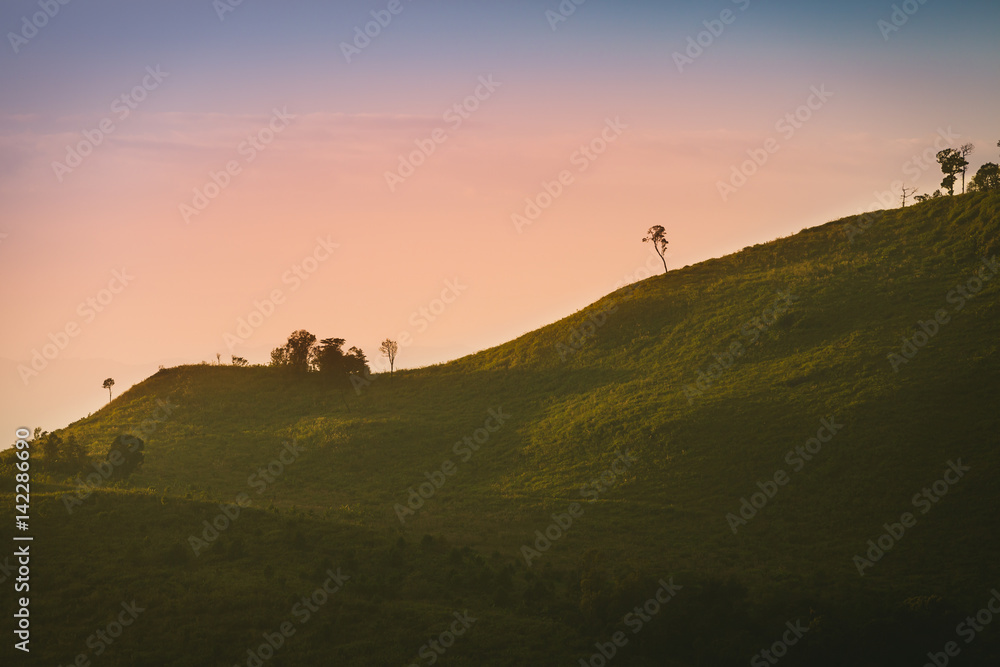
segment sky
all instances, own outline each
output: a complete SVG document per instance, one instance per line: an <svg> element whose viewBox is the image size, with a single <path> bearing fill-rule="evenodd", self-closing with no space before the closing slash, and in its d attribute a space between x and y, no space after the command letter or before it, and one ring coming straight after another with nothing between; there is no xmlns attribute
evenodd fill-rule
<svg viewBox="0 0 1000 667"><path fill-rule="evenodd" d="M984 161L1000 161L999 6L994 0L880 2L559 0L483 1L392 0L328 2L243 0L111 1L5 0L0 10L0 296L5 318L0 339L0 443L13 442L16 427L58 429L106 404L105 377L115 378L114 396L165 366L242 357L259 364L297 328L364 349L377 372L388 368L377 347L385 337L401 342L396 367L411 368L442 362L499 344L579 310L624 283L644 278L663 267L641 238L652 224L666 227L668 269L678 268L859 212L897 205L900 183L929 192L940 186L936 150L973 142L969 178Z"/></svg>

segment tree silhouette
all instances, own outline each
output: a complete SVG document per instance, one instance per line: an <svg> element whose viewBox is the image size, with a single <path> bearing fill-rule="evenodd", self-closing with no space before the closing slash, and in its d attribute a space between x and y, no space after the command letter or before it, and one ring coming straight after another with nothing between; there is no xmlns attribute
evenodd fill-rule
<svg viewBox="0 0 1000 667"><path fill-rule="evenodd" d="M941 183L942 187L946 189L949 195L954 195L954 186L957 179L957 174L962 173L968 164L959 150L948 148L937 153L937 160L941 166L942 171L944 178Z"/></svg>
<svg viewBox="0 0 1000 667"><path fill-rule="evenodd" d="M382 355L388 358L390 365L390 378L392 378L393 372L394 362L398 349L398 343L387 338L381 345L379 349Z"/></svg>
<svg viewBox="0 0 1000 667"><path fill-rule="evenodd" d="M961 165L962 181L962 192L965 193L965 181L966 173L969 163L965 158L966 158L974 152L974 145L971 143L967 143L959 147L958 152L961 158L961 162L959 164Z"/></svg>
<svg viewBox="0 0 1000 667"><path fill-rule="evenodd" d="M906 205L907 198L916 193L917 188L909 188L904 185L901 188L901 195L902 207L905 207Z"/></svg>
<svg viewBox="0 0 1000 667"><path fill-rule="evenodd" d="M360 376L367 377L370 373L366 357L360 349L352 346L346 353L341 349L346 340L342 338L329 338L321 340L319 344L313 347L310 357L310 363L320 375L326 378L336 386L340 386L342 391L342 400L346 409L350 412L350 407L346 399L346 391L351 382L352 377Z"/></svg>
<svg viewBox="0 0 1000 667"><path fill-rule="evenodd" d="M970 181L969 186L969 192L976 192L1000 191L1000 165L994 163L988 162L981 166L975 175Z"/></svg>
<svg viewBox="0 0 1000 667"><path fill-rule="evenodd" d="M316 341L316 336L305 330L297 330L290 335L285 346L286 358L286 364L294 370L300 372L305 372L309 370L310 358L310 354L313 346Z"/></svg>
<svg viewBox="0 0 1000 667"><path fill-rule="evenodd" d="M270 366L275 367L283 367L288 365L288 360L286 348L284 346L280 346L273 349L270 356Z"/></svg>
<svg viewBox="0 0 1000 667"><path fill-rule="evenodd" d="M916 195L914 198L916 202L922 202L943 196L939 188L932 193Z"/></svg>
<svg viewBox="0 0 1000 667"><path fill-rule="evenodd" d="M231 355L231 365L238 367L244 367L248 366L248 360L240 356Z"/></svg>
<svg viewBox="0 0 1000 667"><path fill-rule="evenodd" d="M55 433L51 433L46 436L42 443L42 450L45 458L48 463L54 463L58 460L63 444L61 437Z"/></svg>
<svg viewBox="0 0 1000 667"><path fill-rule="evenodd" d="M78 465L83 464L87 458L87 453L85 448L80 444L75 435L70 434L65 441L64 450L64 458Z"/></svg>
<svg viewBox="0 0 1000 667"><path fill-rule="evenodd" d="M108 378L103 381L102 387L108 389L109 393L109 404L111 401L111 390L115 383L115 380L112 378Z"/></svg>
<svg viewBox="0 0 1000 667"><path fill-rule="evenodd" d="M660 225L656 225L649 228L647 236L642 239L643 242L652 242L655 250L660 257L664 267L665 273L667 273L667 267L665 261L664 253L665 253L669 242L665 238L665 228Z"/></svg>

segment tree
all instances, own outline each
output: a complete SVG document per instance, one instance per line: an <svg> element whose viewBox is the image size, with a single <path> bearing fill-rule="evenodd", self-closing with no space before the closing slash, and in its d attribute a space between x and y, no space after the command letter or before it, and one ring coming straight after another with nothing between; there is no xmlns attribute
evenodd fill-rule
<svg viewBox="0 0 1000 667"><path fill-rule="evenodd" d="M643 242L652 242L653 246L663 263L665 274L667 273L667 268L664 255L666 251L669 242L665 238L665 228L660 225L656 225L649 228L647 236L642 239Z"/></svg>
<svg viewBox="0 0 1000 667"><path fill-rule="evenodd" d="M340 338L326 338L313 348L310 359L311 366L317 371L329 377L343 379L352 374L370 374L366 355L359 348L352 346L346 353L342 349L346 339Z"/></svg>
<svg viewBox="0 0 1000 667"><path fill-rule="evenodd" d="M366 356L359 348L352 346L349 350L346 356L347 363L346 365L348 375L362 375L366 376L370 375L370 370Z"/></svg>
<svg viewBox="0 0 1000 667"><path fill-rule="evenodd" d="M115 380L112 378L108 378L103 381L102 388L108 389L109 393L109 404L111 401L111 390L115 383Z"/></svg>
<svg viewBox="0 0 1000 667"><path fill-rule="evenodd" d="M87 453L85 448L80 444L75 435L70 434L65 441L64 451L64 455L66 459L78 465L82 465L87 460Z"/></svg>
<svg viewBox="0 0 1000 667"><path fill-rule="evenodd" d="M922 202L943 196L939 188L931 194L925 194L917 195L913 198L918 202Z"/></svg>
<svg viewBox="0 0 1000 667"><path fill-rule="evenodd" d="M305 330L297 330L290 335L285 345L286 357L286 364L293 370L300 372L308 372L310 363L310 354L313 346L316 341L316 336Z"/></svg>
<svg viewBox="0 0 1000 667"><path fill-rule="evenodd" d="M270 367L284 367L289 365L286 348L281 346L273 349L270 355Z"/></svg>
<svg viewBox="0 0 1000 667"><path fill-rule="evenodd" d="M903 184L901 187L901 197L902 207L905 207L906 205L907 198L916 193L917 189L915 188L909 188Z"/></svg>
<svg viewBox="0 0 1000 667"><path fill-rule="evenodd" d="M971 143L967 143L959 147L958 152L961 159L958 163L961 167L962 179L962 192L965 193L965 181L966 173L969 163L966 158L974 152L974 145Z"/></svg>
<svg viewBox="0 0 1000 667"><path fill-rule="evenodd" d="M341 338L326 338L313 348L311 356L311 364L321 376L342 389L342 399L346 409L351 411L346 399L346 391L353 379L360 375L366 377L371 373L364 353L358 348L352 346L346 354L342 349L345 339Z"/></svg>
<svg viewBox="0 0 1000 667"><path fill-rule="evenodd" d="M969 192L977 192L1000 191L1000 165L988 162L981 166L973 178L969 181Z"/></svg>
<svg viewBox="0 0 1000 667"><path fill-rule="evenodd" d="M941 166L942 172L944 175L941 185L947 190L949 195L954 195L954 186L957 179L957 174L962 173L968 163L961 154L959 150L948 148L937 153L937 160Z"/></svg>
<svg viewBox="0 0 1000 667"><path fill-rule="evenodd" d="M42 443L42 452L47 462L52 463L56 462L59 458L62 448L63 443L61 437L55 433L51 433L46 436Z"/></svg>
<svg viewBox="0 0 1000 667"><path fill-rule="evenodd" d="M341 338L328 338L320 341L311 351L310 364L316 371L328 375L338 374L346 372L345 354L342 349L345 339Z"/></svg>
<svg viewBox="0 0 1000 667"><path fill-rule="evenodd" d="M392 378L394 362L398 349L398 343L387 338L381 345L379 349L382 355L383 356L388 358L390 365L390 378Z"/></svg>
<svg viewBox="0 0 1000 667"><path fill-rule="evenodd" d="M244 357L232 355L231 358L231 365L239 367L244 367L248 366L248 361Z"/></svg>

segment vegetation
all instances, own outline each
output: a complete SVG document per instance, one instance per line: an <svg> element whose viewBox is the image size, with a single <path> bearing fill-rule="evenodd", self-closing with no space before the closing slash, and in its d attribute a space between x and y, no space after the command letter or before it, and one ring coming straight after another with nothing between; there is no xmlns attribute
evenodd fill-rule
<svg viewBox="0 0 1000 667"><path fill-rule="evenodd" d="M781 660L781 665L919 665L954 640L962 651L949 665L998 664L1000 623L986 625L969 644L956 634L958 624L984 607L1000 581L1000 533L993 530L1000 493L1000 356L997 344L1000 285L988 260L1000 253L1000 193L979 191L840 220L631 285L558 322L491 349L442 365L400 372L391 390L344 341L294 333L273 367L185 366L161 370L98 412L58 432L83 444L91 471L107 459L105 443L141 427L145 459L127 479L108 479L68 514L63 498L76 490L75 471L48 464L46 446L32 448L33 550L32 613L37 664L70 664L97 629L106 628L123 601L135 600L146 611L100 657L101 665L248 665L248 652L288 619L296 629L263 665L429 665L421 653L465 610L476 620L439 661L451 665L585 664L620 630L629 641L608 665L745 665L797 621L809 631ZM290 611L338 568L351 578L303 624ZM917 520L859 575L857 560L907 511ZM970 469L923 513L913 502L958 460ZM635 614L671 576L679 592L633 634ZM235 512L240 494L250 498L201 553L188 546L222 512ZM323 369L372 378L348 405ZM788 457L820 433L826 419L842 426L816 453ZM594 330L574 354L561 360L556 348L588 322ZM392 508L401 504L415 509L403 522ZM0 464L9 475L15 457L4 451ZM635 460L624 470L615 464L624 453ZM561 529L573 502L580 512ZM298 457L280 459L294 441ZM942 308L949 319L931 327ZM527 563L525 545L540 553Z"/></svg>
<svg viewBox="0 0 1000 667"><path fill-rule="evenodd" d="M380 346L380 351L383 356L386 357L390 365L390 378L392 377L393 371L394 363L398 350L398 343L389 339L385 339Z"/></svg>
<svg viewBox="0 0 1000 667"><path fill-rule="evenodd" d="M651 242L656 252L660 257L664 267L665 273L667 273L667 267L665 261L665 254L669 241L666 240L664 227L660 225L656 225L649 228L646 236L641 240L644 242Z"/></svg>

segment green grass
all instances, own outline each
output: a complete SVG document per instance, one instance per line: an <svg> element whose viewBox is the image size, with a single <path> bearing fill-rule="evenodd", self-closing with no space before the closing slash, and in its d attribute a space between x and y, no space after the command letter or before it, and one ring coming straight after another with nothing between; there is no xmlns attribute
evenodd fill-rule
<svg viewBox="0 0 1000 667"><path fill-rule="evenodd" d="M1000 279L991 281L958 312L946 296L1000 250L1000 196L974 194L938 199L864 219L851 217L631 285L567 318L500 346L438 366L401 372L345 397L314 376L296 377L263 368L188 366L162 370L96 413L67 427L98 458L113 438L152 418L159 398L177 406L146 438L145 465L122 489L97 493L69 516L57 498L68 489L65 471L35 472L36 490L48 491L36 546L54 555L35 564L54 586L39 592L38 624L60 628L60 639L39 652L51 661L67 661L108 610L140 589L150 605L147 628L128 633L102 664L236 664L251 639L288 614L288 597L317 583L307 575L324 559L341 562L349 551L372 585L347 588L333 615L296 635L268 664L322 664L322 655L339 656L337 664L408 664L423 643L461 604L476 605L483 618L441 663L445 664L572 664L610 634L628 596L647 599L642 587L665 575L692 582L654 629L643 630L616 664L735 664L777 639L785 620L810 617L815 629L783 664L914 664L954 636L954 615L978 611L1000 580L1000 540L996 528L999 392ZM862 579L851 559L905 511L914 511L910 497L942 476L949 460L961 458L972 469ZM250 493L253 507L219 543L241 534L246 553L165 558L197 526L242 492ZM528 569L519 550L572 502L582 502L584 515ZM403 526L392 508L448 458L458 470ZM735 536L725 518L780 468L792 478ZM952 319L897 373L886 358L942 307ZM784 458L832 416L845 427L796 473ZM511 418L466 462L451 447L484 425L489 408L499 408ZM305 449L261 495L247 478L276 458L291 438ZM581 487L608 469L619 450L638 460L592 503L581 497ZM684 393L735 340L746 349L697 397ZM744 327L774 304L778 290L794 295L794 302L752 343ZM962 653L967 665L997 654L997 630L992 627ZM451 557L481 563L469 590L450 584ZM587 568L601 584L600 610L588 605ZM573 353L564 352L588 320L600 323ZM293 528L306 534L307 549L295 549ZM449 548L419 548L426 534ZM211 647L184 662L192 645ZM848 241L847 225L868 228Z"/></svg>

